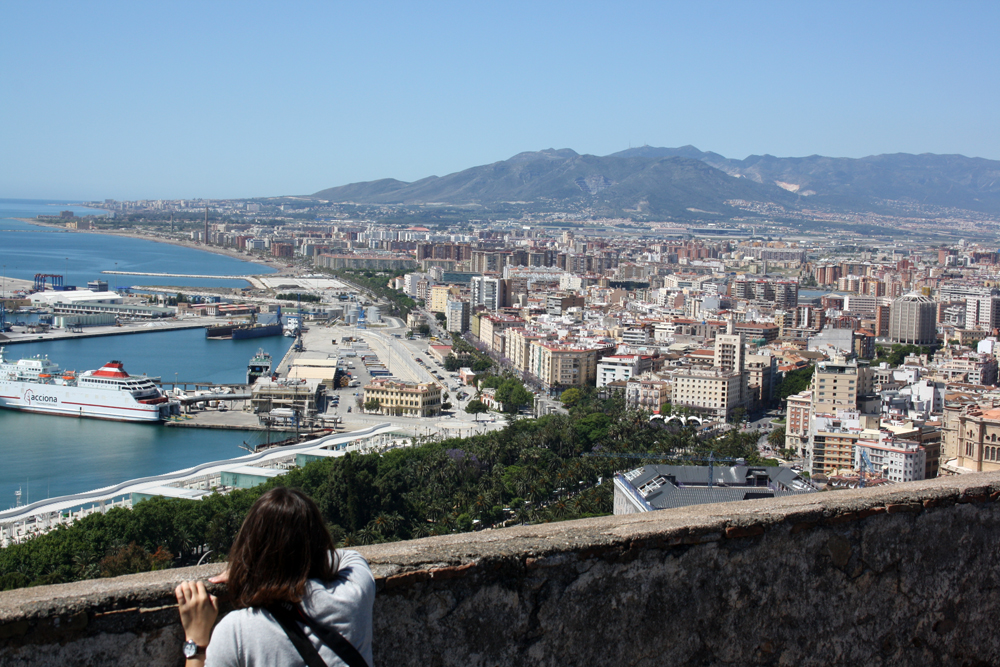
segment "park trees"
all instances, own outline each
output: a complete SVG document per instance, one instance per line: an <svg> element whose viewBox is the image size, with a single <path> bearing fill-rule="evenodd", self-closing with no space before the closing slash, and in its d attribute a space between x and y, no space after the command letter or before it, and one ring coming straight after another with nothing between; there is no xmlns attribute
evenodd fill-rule
<svg viewBox="0 0 1000 667"><path fill-rule="evenodd" d="M570 388L565 390L564 390L560 396L560 400L566 408L571 408L579 402L581 398L581 393L579 389L575 388Z"/></svg>
<svg viewBox="0 0 1000 667"><path fill-rule="evenodd" d="M486 413L490 410L487 405L481 401L474 399L467 404L465 408L465 412L475 416L478 422L478 415Z"/></svg>

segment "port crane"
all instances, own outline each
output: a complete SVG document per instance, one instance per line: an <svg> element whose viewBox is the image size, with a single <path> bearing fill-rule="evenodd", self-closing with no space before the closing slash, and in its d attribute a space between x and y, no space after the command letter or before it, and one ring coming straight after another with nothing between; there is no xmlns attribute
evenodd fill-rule
<svg viewBox="0 0 1000 667"><path fill-rule="evenodd" d="M34 292L45 291L47 284L50 284L55 291L64 287L64 276L56 274L35 274L34 279Z"/></svg>

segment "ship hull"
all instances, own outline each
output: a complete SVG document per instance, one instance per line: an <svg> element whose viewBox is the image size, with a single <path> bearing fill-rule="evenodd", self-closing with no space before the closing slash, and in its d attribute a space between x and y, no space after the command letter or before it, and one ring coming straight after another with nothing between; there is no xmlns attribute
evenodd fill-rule
<svg viewBox="0 0 1000 667"><path fill-rule="evenodd" d="M163 421L160 405L146 405L135 400L125 391L99 391L89 388L10 381L0 381L0 408L44 414L118 421L152 423Z"/></svg>
<svg viewBox="0 0 1000 667"><path fill-rule="evenodd" d="M271 325L257 325L253 327L244 328L238 327L233 329L232 334L232 340L238 340L281 335L282 331L282 325L278 323Z"/></svg>
<svg viewBox="0 0 1000 667"><path fill-rule="evenodd" d="M281 335L282 331L282 324L269 324L267 325L239 326L237 325L225 325L210 327L206 329L206 338L215 339L226 339L239 340Z"/></svg>

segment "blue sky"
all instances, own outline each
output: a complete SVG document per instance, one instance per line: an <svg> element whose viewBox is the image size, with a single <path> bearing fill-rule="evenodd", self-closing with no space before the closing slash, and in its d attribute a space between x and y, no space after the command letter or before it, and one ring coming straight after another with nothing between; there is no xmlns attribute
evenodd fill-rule
<svg viewBox="0 0 1000 667"><path fill-rule="evenodd" d="M304 194L340 184L389 177L408 181L505 159L519 152L553 147L603 155L636 145L675 146L689 144L739 159L751 154L861 156L882 153L954 153L1000 160L1000 39L1000 3L992 2L397 2L39 2L0 2L0 197L95 199L241 197Z"/></svg>

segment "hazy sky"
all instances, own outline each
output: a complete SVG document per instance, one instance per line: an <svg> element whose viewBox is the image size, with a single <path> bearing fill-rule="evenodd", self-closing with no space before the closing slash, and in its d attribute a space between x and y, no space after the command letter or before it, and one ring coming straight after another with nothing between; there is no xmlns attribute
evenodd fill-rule
<svg viewBox="0 0 1000 667"><path fill-rule="evenodd" d="M675 146L689 144L739 159L751 154L858 156L896 152L957 153L1000 160L1000 2L984 2L647 2L334 2L60 2L0 1L0 197L96 199L243 197L311 193L334 185L390 177L408 181L502 160L522 151L562 147L602 156L634 145Z"/></svg>

